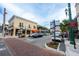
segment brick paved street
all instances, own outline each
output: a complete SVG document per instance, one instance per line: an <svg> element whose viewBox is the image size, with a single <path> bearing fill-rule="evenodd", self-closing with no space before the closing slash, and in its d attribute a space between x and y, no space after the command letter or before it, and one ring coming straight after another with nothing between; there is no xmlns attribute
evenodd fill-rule
<svg viewBox="0 0 79 59"><path fill-rule="evenodd" d="M10 49L13 54L13 55L18 56L63 56L63 54L53 51L48 50L44 48L40 48L38 47L25 42L22 40L10 38L8 40L8 38L4 40Z"/></svg>
<svg viewBox="0 0 79 59"><path fill-rule="evenodd" d="M9 50L8 49L8 48L3 41L1 37L0 40L0 56L10 56L11 55Z"/></svg>

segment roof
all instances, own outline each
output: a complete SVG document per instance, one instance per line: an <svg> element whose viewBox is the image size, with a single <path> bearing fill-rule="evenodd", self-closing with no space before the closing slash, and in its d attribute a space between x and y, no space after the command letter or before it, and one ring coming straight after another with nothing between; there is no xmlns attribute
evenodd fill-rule
<svg viewBox="0 0 79 59"><path fill-rule="evenodd" d="M37 24L36 22L29 20L23 18L15 15L14 14L8 22L11 22L15 17L26 21L31 22Z"/></svg>

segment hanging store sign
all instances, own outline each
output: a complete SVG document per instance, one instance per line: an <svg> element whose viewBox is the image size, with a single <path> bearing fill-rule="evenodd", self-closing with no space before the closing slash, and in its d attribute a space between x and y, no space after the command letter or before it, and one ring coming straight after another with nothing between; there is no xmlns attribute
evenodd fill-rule
<svg viewBox="0 0 79 59"><path fill-rule="evenodd" d="M77 27L77 22L73 21L69 23L69 26L72 27Z"/></svg>

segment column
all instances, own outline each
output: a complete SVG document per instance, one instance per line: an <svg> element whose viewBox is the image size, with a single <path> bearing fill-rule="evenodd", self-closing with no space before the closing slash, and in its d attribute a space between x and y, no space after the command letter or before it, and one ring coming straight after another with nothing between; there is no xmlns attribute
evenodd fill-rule
<svg viewBox="0 0 79 59"><path fill-rule="evenodd" d="M15 29L16 30L14 26L13 31L13 36L15 36L15 31L16 33Z"/></svg>

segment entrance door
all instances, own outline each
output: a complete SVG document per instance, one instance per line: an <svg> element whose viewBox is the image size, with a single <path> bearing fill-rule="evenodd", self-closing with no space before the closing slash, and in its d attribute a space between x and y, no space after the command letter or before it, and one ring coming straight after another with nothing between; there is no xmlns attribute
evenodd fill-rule
<svg viewBox="0 0 79 59"><path fill-rule="evenodd" d="M27 30L27 34L30 34L30 30Z"/></svg>

